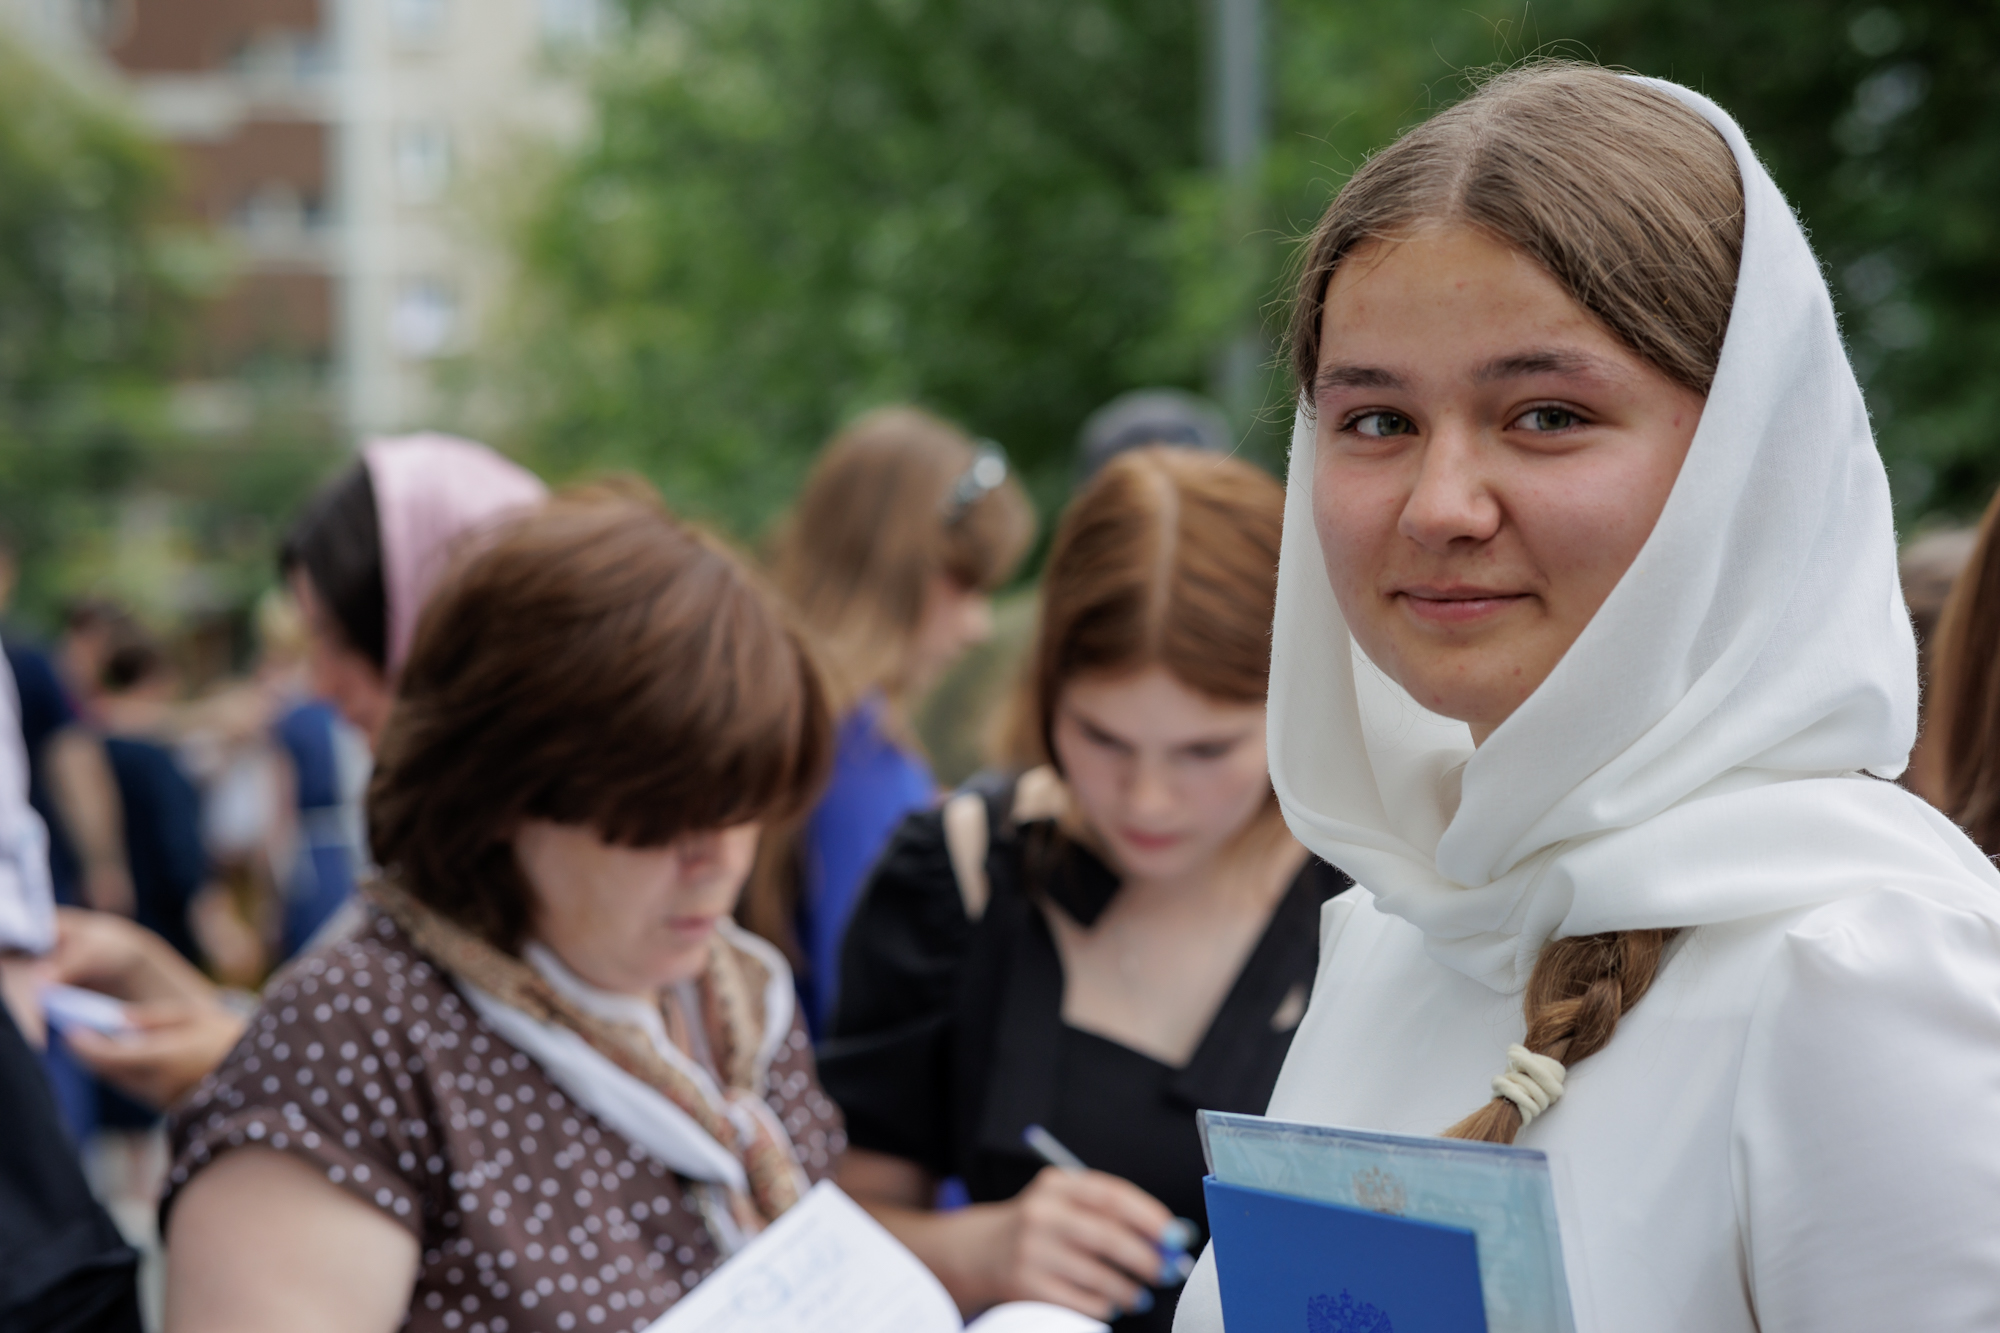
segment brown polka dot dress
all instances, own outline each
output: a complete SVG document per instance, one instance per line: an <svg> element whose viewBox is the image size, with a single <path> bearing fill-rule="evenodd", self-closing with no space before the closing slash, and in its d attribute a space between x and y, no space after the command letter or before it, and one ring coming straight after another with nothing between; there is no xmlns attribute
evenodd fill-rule
<svg viewBox="0 0 2000 1333"><path fill-rule="evenodd" d="M489 1029L443 975L386 916L374 912L357 939L328 947L296 964L269 992L243 1041L172 1119L175 1159L162 1216L195 1173L234 1147L261 1146L300 1158L410 1231L422 1249L407 1327L424 1333L514 1333L644 1329L721 1262L696 1189L569 1098L526 1056ZM790 1038L771 1064L765 1098L789 1133L810 1180L829 1177L845 1142L840 1113L819 1088L805 1029L795 1018Z"/></svg>

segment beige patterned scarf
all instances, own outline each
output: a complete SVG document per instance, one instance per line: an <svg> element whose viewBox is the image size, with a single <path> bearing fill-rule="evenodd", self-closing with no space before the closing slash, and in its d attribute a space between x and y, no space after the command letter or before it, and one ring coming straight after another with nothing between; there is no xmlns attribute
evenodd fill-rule
<svg viewBox="0 0 2000 1333"><path fill-rule="evenodd" d="M617 1067L660 1093L742 1162L750 1196L729 1190L732 1216L745 1234L753 1234L799 1201L805 1184L795 1151L781 1123L763 1101L758 1056L765 1032L764 993L769 977L764 964L719 936L713 940L708 964L698 980L703 1022L723 1082L726 1104L719 1104L701 1084L661 1055L642 1029L589 1014L563 996L533 967L443 917L383 876L369 882L365 894L402 928L416 946L448 972L538 1021L567 1027ZM733 1107L750 1113L732 1116Z"/></svg>

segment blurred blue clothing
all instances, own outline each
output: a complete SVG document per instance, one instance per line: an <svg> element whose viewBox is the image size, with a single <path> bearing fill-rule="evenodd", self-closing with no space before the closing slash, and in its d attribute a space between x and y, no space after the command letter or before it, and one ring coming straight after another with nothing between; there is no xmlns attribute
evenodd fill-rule
<svg viewBox="0 0 2000 1333"><path fill-rule="evenodd" d="M936 782L925 759L897 745L882 727L887 702L878 694L865 697L839 726L829 787L807 821L801 847L801 888L797 928L806 971L798 981L806 1019L814 1038L822 1036L832 1015L838 987L838 964L844 932L868 873L893 834L909 814L931 808L937 800Z"/></svg>
<svg viewBox="0 0 2000 1333"><path fill-rule="evenodd" d="M337 714L330 704L314 700L298 704L279 717L273 733L293 764L300 833L299 857L286 888L282 926L282 949L287 959L297 953L352 896L357 875L358 856L342 771Z"/></svg>
<svg viewBox="0 0 2000 1333"><path fill-rule="evenodd" d="M51 882L58 903L80 905L80 864L62 821L57 815L48 776L47 745L57 733L79 721L78 713L47 652L8 636L4 643L5 654L15 678L21 709L21 724L30 773L29 804L41 818L48 832Z"/></svg>
<svg viewBox="0 0 2000 1333"><path fill-rule="evenodd" d="M198 968L203 963L188 914L191 904L207 880L211 869L202 836L201 797L170 748L149 739L115 735L105 738L105 750L121 800L125 850L134 893L136 922L163 938ZM95 1113L98 1126L115 1129L140 1129L159 1122L159 1113L103 1083L98 1084Z"/></svg>
<svg viewBox="0 0 2000 1333"><path fill-rule="evenodd" d="M133 886L137 922L158 934L198 967L202 960L189 920L189 908L211 872L202 836L201 796L170 749L152 740L111 735L104 744L122 803L126 853Z"/></svg>

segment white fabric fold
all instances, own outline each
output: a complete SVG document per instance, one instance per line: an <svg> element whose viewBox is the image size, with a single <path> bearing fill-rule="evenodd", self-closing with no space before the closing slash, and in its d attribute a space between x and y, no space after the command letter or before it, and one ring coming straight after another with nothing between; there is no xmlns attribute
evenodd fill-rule
<svg viewBox="0 0 2000 1333"><path fill-rule="evenodd" d="M747 1193L748 1183L741 1160L664 1095L616 1065L568 1027L541 1022L461 979L457 983L494 1031L535 1061L566 1094L676 1174ZM523 950L523 957L567 999L599 1017L633 1026L645 1032L659 1054L688 1076L718 1105L728 1105L730 1114L748 1138L747 1119L761 1108L727 1098L709 1071L669 1041L659 1007L634 997L608 993L582 980L546 947L532 941ZM765 992L766 1029L755 1068L760 1089L771 1063L790 1036L795 1005L788 966L770 946L724 922L726 939L765 962L768 977Z"/></svg>
<svg viewBox="0 0 2000 1333"><path fill-rule="evenodd" d="M1917 694L1914 641L1899 587L1889 488L1819 266L1794 215L1731 119L1706 99L1677 85L1646 81L1703 114L1729 142L1744 180L1747 207L1741 279L1718 371L1685 464L1655 529L1623 579L1542 686L1476 752L1464 725L1426 711L1358 651L1332 595L1312 515L1316 423L1301 409L1293 439L1272 662L1269 745L1274 786L1294 834L1373 892L1379 909L1417 924L1438 961L1501 992L1519 992L1547 939L1630 927L1707 925L1822 901L1912 873L2000 882L1987 865L1906 833L1908 794L1861 776L1899 774L1915 737Z"/></svg>

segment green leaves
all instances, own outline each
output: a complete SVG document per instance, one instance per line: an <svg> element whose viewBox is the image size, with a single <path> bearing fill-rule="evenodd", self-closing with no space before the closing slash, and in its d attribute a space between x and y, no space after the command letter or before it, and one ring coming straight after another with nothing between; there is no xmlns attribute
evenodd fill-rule
<svg viewBox="0 0 2000 1333"><path fill-rule="evenodd" d="M645 470L682 506L752 534L787 500L815 446L847 416L887 399L914 398L1006 443L1048 509L1067 491L1073 433L1088 412L1122 389L1159 382L1205 387L1231 335L1261 320L1270 346L1283 323L1291 248L1366 154L1464 91L1479 69L1541 53L1587 57L1698 86L1736 113L1809 224L1829 271L1905 515L1978 506L2000 475L2000 394L1988 369L2000 358L2000 21L1987 6L1716 0L1396 0L1370 5L1268 0L1273 128L1255 200L1233 198L1202 162L1204 0L633 0L631 28L597 75L598 133L540 191L519 238L530 281L496 378L514 406L518 441L556 474L613 464ZM1273 373L1254 453L1274 460L1289 417L1289 386Z"/></svg>
<svg viewBox="0 0 2000 1333"><path fill-rule="evenodd" d="M663 2L638 5L634 40L600 75L598 136L546 192L523 237L536 304L516 343L537 406L524 433L557 471L614 463L643 467L681 504L752 532L785 500L816 445L849 415L889 399L914 398L1002 441L1045 497L1066 490L1073 434L1085 415L1119 390L1149 379L1200 383L1200 355L1160 355L1154 336L1171 322L1175 297L1166 245L1174 189L1199 171L1197 11L1193 6L1041 0L795 0L787 4Z"/></svg>

